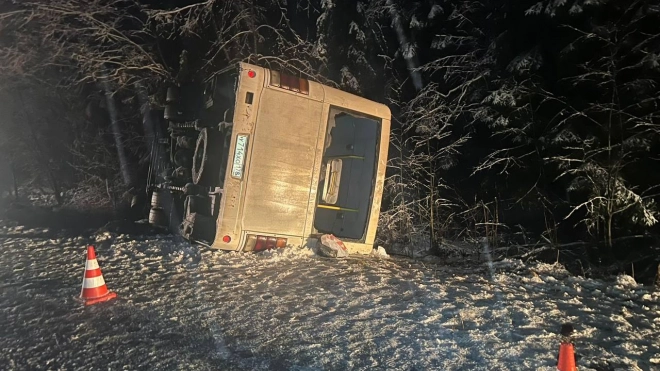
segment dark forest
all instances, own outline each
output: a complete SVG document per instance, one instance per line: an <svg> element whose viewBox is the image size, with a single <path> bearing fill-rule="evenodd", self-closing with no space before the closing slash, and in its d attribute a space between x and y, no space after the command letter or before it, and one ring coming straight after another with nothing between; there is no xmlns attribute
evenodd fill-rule
<svg viewBox="0 0 660 371"><path fill-rule="evenodd" d="M0 204L9 216L29 206L67 214L73 221L78 212L86 220L145 219L151 156L142 122L147 111L163 112L166 87L179 82L205 80L225 73L241 60L317 81L388 105L392 111L393 133L378 239L386 249L413 245L422 246L432 255L472 254L452 249L452 240L490 244L496 256L561 262L583 275L631 273L641 280L653 281L659 272L660 132L660 5L653 1L609 0L450 0L402 1L279 0L189 1L86 0L20 1L0 1Z"/></svg>

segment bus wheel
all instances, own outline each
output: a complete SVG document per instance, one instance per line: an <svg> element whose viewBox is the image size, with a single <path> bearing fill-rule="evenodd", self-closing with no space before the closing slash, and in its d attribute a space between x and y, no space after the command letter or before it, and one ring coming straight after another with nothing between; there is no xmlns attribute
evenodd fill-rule
<svg viewBox="0 0 660 371"><path fill-rule="evenodd" d="M181 97L181 91L179 87L173 86L172 87L168 87L166 94L166 103L174 103L180 101Z"/></svg>
<svg viewBox="0 0 660 371"><path fill-rule="evenodd" d="M219 179L221 147L219 140L220 132L207 128L203 128L200 132L197 140L193 159L192 174L193 183L197 185L211 186L215 186Z"/></svg>

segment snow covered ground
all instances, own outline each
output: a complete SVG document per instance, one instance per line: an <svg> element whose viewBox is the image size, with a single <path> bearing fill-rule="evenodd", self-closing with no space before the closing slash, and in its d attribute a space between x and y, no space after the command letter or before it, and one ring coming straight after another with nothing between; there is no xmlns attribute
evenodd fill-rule
<svg viewBox="0 0 660 371"><path fill-rule="evenodd" d="M444 265L398 258L367 257L338 260L318 257L308 250L290 249L256 255L216 252L172 241L170 237L153 238L106 235L96 236L98 258L108 287L119 294L118 300L85 308L74 299L79 293L88 238L54 238L44 231L1 227L0 240L0 370L58 369L314 370L555 370L559 344L557 334L563 322L572 322L577 329L576 344L579 370L660 370L660 294L635 283L630 277L623 276L612 283L570 276L562 267L539 264L527 267L515 260L473 267Z"/></svg>

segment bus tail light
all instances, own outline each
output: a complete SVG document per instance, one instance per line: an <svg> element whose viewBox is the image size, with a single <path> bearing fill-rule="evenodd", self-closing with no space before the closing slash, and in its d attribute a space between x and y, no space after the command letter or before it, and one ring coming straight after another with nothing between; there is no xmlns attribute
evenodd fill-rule
<svg viewBox="0 0 660 371"><path fill-rule="evenodd" d="M267 237L263 236L257 236L257 238L256 243L254 247L254 251L262 251L266 249L266 247Z"/></svg>
<svg viewBox="0 0 660 371"><path fill-rule="evenodd" d="M283 248L287 246L287 239L270 236L254 235L248 233L246 244L243 251L252 251L256 252L268 250L278 248Z"/></svg>

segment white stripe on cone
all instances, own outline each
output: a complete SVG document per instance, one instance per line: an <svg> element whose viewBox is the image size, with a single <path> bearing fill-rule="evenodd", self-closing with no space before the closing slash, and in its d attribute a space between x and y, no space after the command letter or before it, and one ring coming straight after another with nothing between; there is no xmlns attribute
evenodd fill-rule
<svg viewBox="0 0 660 371"><path fill-rule="evenodd" d="M86 270L90 270L99 269L99 267L97 259L92 259L87 261L85 269Z"/></svg>
<svg viewBox="0 0 660 371"><path fill-rule="evenodd" d="M83 289L88 288L88 289L95 288L106 284L102 276L103 275L91 278L85 278L83 284Z"/></svg>

